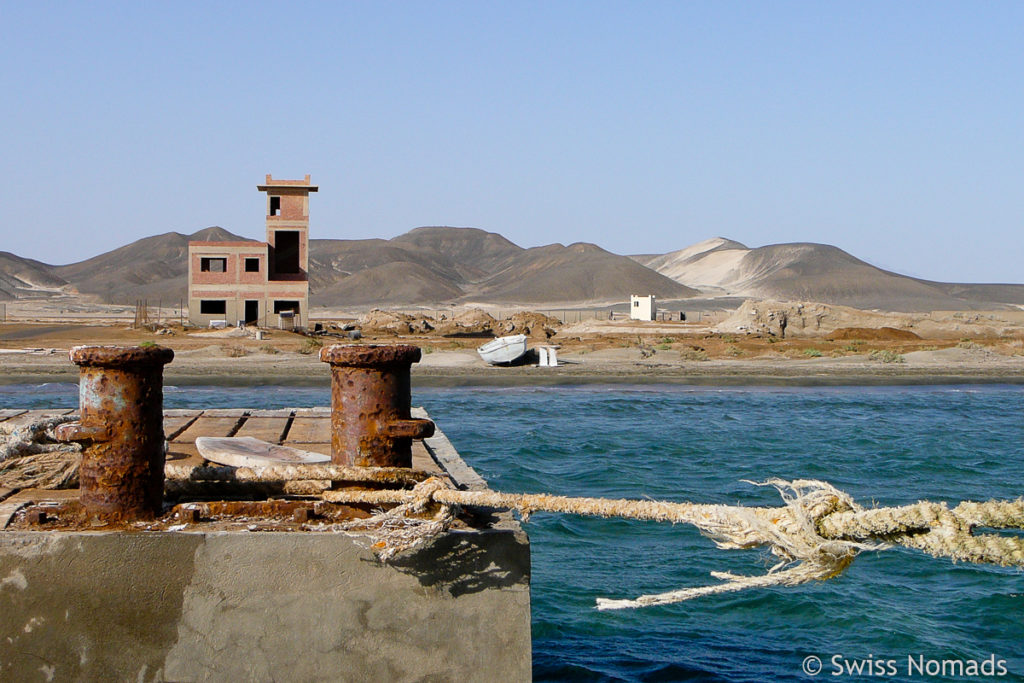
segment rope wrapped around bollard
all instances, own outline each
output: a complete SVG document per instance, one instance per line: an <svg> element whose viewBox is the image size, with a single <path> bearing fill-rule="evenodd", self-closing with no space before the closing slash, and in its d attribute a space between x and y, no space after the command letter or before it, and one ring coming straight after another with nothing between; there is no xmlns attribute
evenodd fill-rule
<svg viewBox="0 0 1024 683"><path fill-rule="evenodd" d="M723 583L622 600L598 598L597 608L603 610L670 604L702 596L760 587L797 585L838 576L865 550L881 550L898 544L951 560L1024 567L1024 538L972 533L975 527L1024 529L1024 500L1009 501L965 502L952 509L943 503L923 502L899 507L864 509L848 495L823 481L771 479L755 485L776 487L786 504L781 507L750 507L624 499L578 498L540 494L510 494L497 492L457 490L441 479L431 477L411 490L341 490L324 492L324 500L341 503L400 504L398 508L346 525L346 532L367 534L382 561L414 548L448 529L460 506L517 510L524 519L539 511L691 524L725 550L765 546L781 560L763 576L743 576L714 571ZM421 517L434 506L433 516Z"/></svg>

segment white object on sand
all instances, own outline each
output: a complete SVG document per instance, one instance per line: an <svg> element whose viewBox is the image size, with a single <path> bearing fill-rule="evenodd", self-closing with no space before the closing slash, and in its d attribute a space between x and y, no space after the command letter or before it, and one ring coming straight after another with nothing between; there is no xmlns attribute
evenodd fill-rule
<svg viewBox="0 0 1024 683"><path fill-rule="evenodd" d="M561 346L553 345L546 346L537 346L539 355L539 367L558 367L557 354L557 350Z"/></svg>
<svg viewBox="0 0 1024 683"><path fill-rule="evenodd" d="M251 437L198 437L195 443L200 455L209 461L224 465L238 467L258 467L288 464L312 464L329 462L331 456L270 443Z"/></svg>
<svg viewBox="0 0 1024 683"><path fill-rule="evenodd" d="M477 350L482 359L491 364L505 364L513 362L525 354L527 350L527 336L521 334L497 338L478 348Z"/></svg>

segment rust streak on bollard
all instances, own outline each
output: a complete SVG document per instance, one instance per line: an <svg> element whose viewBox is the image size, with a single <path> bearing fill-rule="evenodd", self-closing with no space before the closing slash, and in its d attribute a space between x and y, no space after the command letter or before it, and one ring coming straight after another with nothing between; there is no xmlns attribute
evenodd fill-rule
<svg viewBox="0 0 1024 683"><path fill-rule="evenodd" d="M412 363L420 361L421 353L419 347L408 345L334 345L321 349L320 360L330 364L332 376L332 463L340 465L411 468L412 464L411 440L429 437L434 433L434 424L429 420L410 418L410 370Z"/></svg>
<svg viewBox="0 0 1024 683"><path fill-rule="evenodd" d="M165 455L162 411L163 366L174 358L173 350L163 347L77 346L70 351L70 359L80 367L80 422L60 425L57 429L58 440L82 442L83 452L80 474L81 504L88 514L110 521L128 521L154 518L162 512Z"/></svg>

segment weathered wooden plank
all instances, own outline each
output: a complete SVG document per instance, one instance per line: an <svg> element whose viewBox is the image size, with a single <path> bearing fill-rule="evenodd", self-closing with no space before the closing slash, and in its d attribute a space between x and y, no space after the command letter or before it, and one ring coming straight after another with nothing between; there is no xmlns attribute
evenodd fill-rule
<svg viewBox="0 0 1024 683"><path fill-rule="evenodd" d="M165 411L163 425L164 433L166 439L171 440L174 438L196 419L203 412L199 410L192 410L176 415L168 415L169 411Z"/></svg>
<svg viewBox="0 0 1024 683"><path fill-rule="evenodd" d="M412 442L412 469L441 474L443 471L434 460L422 442L417 440Z"/></svg>
<svg viewBox="0 0 1024 683"><path fill-rule="evenodd" d="M204 417L219 418L234 417L238 418L249 414L249 411L245 409L209 409L204 411Z"/></svg>
<svg viewBox="0 0 1024 683"><path fill-rule="evenodd" d="M234 436L243 437L251 437L276 444L280 442L289 419L288 417L249 417Z"/></svg>
<svg viewBox="0 0 1024 683"><path fill-rule="evenodd" d="M318 406L320 407L301 408L297 408L295 412L296 417L330 417L331 413L331 410L329 406Z"/></svg>
<svg viewBox="0 0 1024 683"><path fill-rule="evenodd" d="M204 411L198 409L186 408L188 409L164 409L164 418L171 417L194 416Z"/></svg>
<svg viewBox="0 0 1024 683"><path fill-rule="evenodd" d="M331 440L330 419L321 417L301 417L297 415L294 419L285 441L286 444L299 443L305 444L316 443L325 443L329 444Z"/></svg>
<svg viewBox="0 0 1024 683"><path fill-rule="evenodd" d="M331 456L331 443L296 443L291 446L293 447L300 448L303 450Z"/></svg>
<svg viewBox="0 0 1024 683"><path fill-rule="evenodd" d="M239 416L223 417L208 417L208 413L205 413L180 434L173 439L173 443L194 443L196 438L202 436L210 436L223 437L230 436L243 418Z"/></svg>
<svg viewBox="0 0 1024 683"><path fill-rule="evenodd" d="M164 462L177 464L178 465L199 466L203 464L206 460L199 453L194 443L171 442Z"/></svg>
<svg viewBox="0 0 1024 683"><path fill-rule="evenodd" d="M42 409L38 410L28 410L17 416L8 419L0 423L3 427L5 432L47 418L61 416L70 414L77 411L69 409L65 410Z"/></svg>
<svg viewBox="0 0 1024 683"><path fill-rule="evenodd" d="M280 408L270 411L249 411L249 418L290 418L295 411L295 408Z"/></svg>

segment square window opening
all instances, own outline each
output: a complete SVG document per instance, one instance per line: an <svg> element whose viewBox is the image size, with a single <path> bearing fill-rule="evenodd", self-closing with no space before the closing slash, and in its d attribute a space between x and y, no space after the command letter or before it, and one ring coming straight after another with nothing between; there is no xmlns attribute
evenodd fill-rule
<svg viewBox="0 0 1024 683"><path fill-rule="evenodd" d="M260 259L257 257L247 257L244 261L244 268L245 272L260 272Z"/></svg>
<svg viewBox="0 0 1024 683"><path fill-rule="evenodd" d="M269 216L276 216L280 214L281 206L281 197L277 196L270 196L270 209Z"/></svg>
<svg viewBox="0 0 1024 683"><path fill-rule="evenodd" d="M222 257L201 257L201 261L200 268L201 272L214 272L221 273L226 272L227 259Z"/></svg>
<svg viewBox="0 0 1024 683"><path fill-rule="evenodd" d="M200 313L204 315L226 315L226 300L200 300Z"/></svg>
<svg viewBox="0 0 1024 683"><path fill-rule="evenodd" d="M292 312L298 315L300 306L299 301L287 300L276 300L274 303L274 313L279 314L283 312Z"/></svg>

